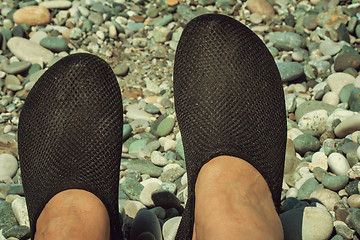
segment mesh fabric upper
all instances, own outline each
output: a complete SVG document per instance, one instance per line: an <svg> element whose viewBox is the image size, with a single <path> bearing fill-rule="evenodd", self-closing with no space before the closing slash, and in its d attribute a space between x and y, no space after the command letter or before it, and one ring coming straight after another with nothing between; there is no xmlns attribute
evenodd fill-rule
<svg viewBox="0 0 360 240"><path fill-rule="evenodd" d="M283 91L279 73L271 55L264 44L254 33L241 23L229 17L222 15L209 14L195 18L184 28L176 53L174 71L174 91L176 112L183 141L189 182L189 199L176 239L181 240L192 240L194 218L195 186L196 179L201 167L209 160L220 155L229 155L239 157L251 163L264 177L270 187L275 205L279 207L282 182L286 140L286 121Z"/></svg>
<svg viewBox="0 0 360 240"><path fill-rule="evenodd" d="M121 221L119 217L118 202L119 169L121 160L122 128L122 107L121 92L114 74L108 64L98 57L88 54L74 54L60 60L45 72L29 93L20 116L18 137L19 145L19 155L23 182L31 226L32 237L34 237L36 220L47 202L57 193L67 189L74 188L86 190L96 195L106 206L110 218L112 239L122 239L121 226Z"/></svg>

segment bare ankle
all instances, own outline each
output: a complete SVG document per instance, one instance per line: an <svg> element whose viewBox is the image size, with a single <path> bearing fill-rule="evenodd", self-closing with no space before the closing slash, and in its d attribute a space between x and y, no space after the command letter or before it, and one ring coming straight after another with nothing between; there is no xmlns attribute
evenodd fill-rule
<svg viewBox="0 0 360 240"><path fill-rule="evenodd" d="M103 239L110 239L110 221L106 209L101 200L91 193L83 190L76 189L72 189L61 192L56 195L47 203L39 217L36 224L35 240L50 239L84 239L88 240Z"/></svg>
<svg viewBox="0 0 360 240"><path fill-rule="evenodd" d="M221 156L211 160L211 161L204 165L200 172L196 183L195 194L196 197L195 210L196 240L207 239L237 239L240 233L243 239L277 239L283 239L283 234L280 220L277 214L272 199L271 193L264 178L252 165L241 159L235 157L225 156Z"/></svg>

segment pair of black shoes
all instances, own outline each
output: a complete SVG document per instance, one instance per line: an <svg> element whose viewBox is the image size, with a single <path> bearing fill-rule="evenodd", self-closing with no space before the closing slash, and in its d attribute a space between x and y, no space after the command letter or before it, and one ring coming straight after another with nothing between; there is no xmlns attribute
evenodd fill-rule
<svg viewBox="0 0 360 240"><path fill-rule="evenodd" d="M234 19L221 15L210 14L197 17L188 24L184 30L177 49L174 70L174 92L176 112L182 136L187 167L189 199L176 238L182 240L191 240L193 231L195 196L195 183L201 167L212 158L222 155L227 155L239 157L251 163L265 178L271 190L275 206L279 208L286 140L286 122L283 91L279 73L271 55L261 40L249 29ZM121 93L115 75L107 63L98 57L88 54L74 54L60 60L46 71L31 90L21 113L19 127L19 155L24 189L28 207L32 237L34 237L36 221L47 202L56 194L67 189L83 189L96 195L106 206L110 219L112 239L123 239L121 228L122 224L118 207L118 195L119 173L121 156L123 115Z"/></svg>

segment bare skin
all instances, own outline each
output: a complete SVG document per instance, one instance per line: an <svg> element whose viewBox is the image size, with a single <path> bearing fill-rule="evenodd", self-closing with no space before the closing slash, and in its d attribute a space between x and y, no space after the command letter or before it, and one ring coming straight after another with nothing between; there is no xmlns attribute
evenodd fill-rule
<svg viewBox="0 0 360 240"><path fill-rule="evenodd" d="M195 191L196 198L193 240L217 240L221 239L232 240L258 240L262 239L279 240L284 239L282 226L274 206L269 188L264 178L252 165L239 158L227 156L219 156L210 161L202 167L197 179ZM83 190L72 189L58 193L48 202L37 221L35 240L42 240L46 239L57 240L67 239L72 240L110 240L110 223L107 211L101 200L91 193Z"/></svg>
<svg viewBox="0 0 360 240"><path fill-rule="evenodd" d="M279 240L284 239L282 225L274 206L271 193L265 180L259 172L249 163L239 158L227 156L220 156L213 159L203 166L198 176L195 189L195 195L196 199L195 208L195 218L193 240L215 240L222 239L233 240L231 239L254 240L266 239L273 240Z"/></svg>
<svg viewBox="0 0 360 240"><path fill-rule="evenodd" d="M100 199L90 192L78 189L70 189L56 194L45 206L37 221L36 226L35 240L65 240L110 240L110 220L106 208Z"/></svg>

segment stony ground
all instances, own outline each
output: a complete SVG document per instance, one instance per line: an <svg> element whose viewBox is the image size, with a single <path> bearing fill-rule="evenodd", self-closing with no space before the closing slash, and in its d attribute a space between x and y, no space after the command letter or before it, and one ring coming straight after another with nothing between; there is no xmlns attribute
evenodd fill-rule
<svg viewBox="0 0 360 240"><path fill-rule="evenodd" d="M176 47L182 31L187 22L199 15L207 13L219 13L231 16L249 27L263 40L275 59L283 82L288 120L288 137L281 214L286 239L360 239L360 197L359 190L360 168L360 114L360 79L358 75L360 66L359 46L360 42L360 1L320 0L278 0L274 1L258 0L141 0L129 1L121 0L27 1L5 0L0 3L0 114L0 234L0 239L27 239L29 235L29 225L18 160L17 143L17 130L21 109L30 90L45 70L62 57L72 53L89 52L101 57L109 63L117 76L122 92L124 111L124 139L120 178L121 185L119 197L124 223L124 232L127 237L132 221L139 209L148 208L156 214L162 224L164 239L173 239L187 198L187 181L182 143L175 112L172 83L172 71Z"/></svg>

